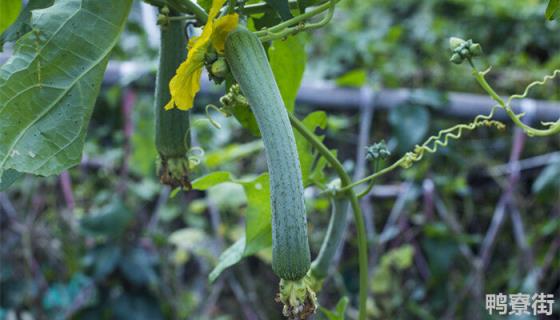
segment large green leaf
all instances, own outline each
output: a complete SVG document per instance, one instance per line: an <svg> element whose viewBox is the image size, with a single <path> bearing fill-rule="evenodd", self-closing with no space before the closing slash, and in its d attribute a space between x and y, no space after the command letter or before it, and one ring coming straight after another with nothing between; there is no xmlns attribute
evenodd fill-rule
<svg viewBox="0 0 560 320"><path fill-rule="evenodd" d="M289 5L289 1L287 0L265 0L265 2L269 4L278 14L282 19L283 20L287 20L293 17L290 11Z"/></svg>
<svg viewBox="0 0 560 320"><path fill-rule="evenodd" d="M333 311L331 311L325 308L320 306L319 308L320 310L325 316L328 320L344 320L347 307L349 302L349 298L345 296L340 299L335 308Z"/></svg>
<svg viewBox="0 0 560 320"><path fill-rule="evenodd" d="M155 162L154 160L157 156L157 151L154 142L155 130L152 105L144 102L148 102L146 101L142 100L134 105L133 114L134 129L131 141L132 143L132 151L130 165L133 171L143 176L149 176L155 172Z"/></svg>
<svg viewBox="0 0 560 320"><path fill-rule="evenodd" d="M314 173L313 166L318 155L311 144L311 143L298 132L294 130L294 131L302 174L304 188L312 183L312 174ZM325 112L321 111L317 111L310 114L302 121L305 127L314 133L317 128L325 129L327 124L327 116ZM319 162L314 166L320 170L324 169L324 162ZM318 139L321 141L325 138L319 134Z"/></svg>
<svg viewBox="0 0 560 320"><path fill-rule="evenodd" d="M112 237L116 237L121 235L131 223L134 217L134 215L124 204L120 199L114 198L109 204L97 210L93 210L90 214L84 217L80 221L80 226L83 232L93 236Z"/></svg>
<svg viewBox="0 0 560 320"><path fill-rule="evenodd" d="M24 174L12 169L9 169L0 174L0 192L7 190L10 186L20 178L24 175Z"/></svg>
<svg viewBox="0 0 560 320"><path fill-rule="evenodd" d="M123 276L131 283L137 286L146 286L157 283L158 277L154 269L158 260L156 254L142 247L138 246L137 247L130 249L123 255L119 261L119 269Z"/></svg>
<svg viewBox="0 0 560 320"><path fill-rule="evenodd" d="M273 42L268 51L271 67L286 107L289 112L293 112L297 95L304 73L306 62L306 56L304 44L304 39L301 34L297 36L291 36L284 40L278 40Z"/></svg>
<svg viewBox="0 0 560 320"><path fill-rule="evenodd" d="M271 213L270 192L269 177L267 173L262 174L256 178L248 179L236 179L230 172L221 172L214 172L193 181L192 188L196 190L206 190L219 184L228 182L240 184L244 189L247 199L247 206L245 216L246 225L245 230L245 235L229 248L222 253L217 264L209 277L210 281L214 281L224 270L240 261L243 257L251 255L271 245L272 240L271 229Z"/></svg>
<svg viewBox="0 0 560 320"><path fill-rule="evenodd" d="M245 255L246 242L245 235L237 241L223 252L220 256L217 264L209 275L210 282L214 282L223 271L241 261Z"/></svg>
<svg viewBox="0 0 560 320"><path fill-rule="evenodd" d="M546 10L545 15L548 20L552 20L556 18L560 19L560 0L549 0L548 6L547 6Z"/></svg>
<svg viewBox="0 0 560 320"><path fill-rule="evenodd" d="M404 104L392 109L389 113L389 123L391 124L392 130L397 142L398 151L402 153L406 152L412 149L416 144L420 143L428 131L430 120L430 114L427 109L423 106L415 104Z"/></svg>
<svg viewBox="0 0 560 320"><path fill-rule="evenodd" d="M0 33L7 29L16 19L21 9L22 1L20 0L0 0Z"/></svg>
<svg viewBox="0 0 560 320"><path fill-rule="evenodd" d="M19 14L19 15L13 24L6 30L0 35L0 52L2 50L4 43L16 41L18 39L23 35L31 30L30 24L31 20L31 14L32 10L40 9L48 7L53 4L53 0L30 0L25 7Z"/></svg>
<svg viewBox="0 0 560 320"><path fill-rule="evenodd" d="M153 320L161 320L165 319L158 301L153 296L149 294L148 290L139 290L135 291L131 290L124 291L126 292L121 292L119 296L110 302L109 308L111 316L108 318L117 319ZM101 318L98 314L96 318ZM117 0L117 2L122 0Z"/></svg>
<svg viewBox="0 0 560 320"><path fill-rule="evenodd" d="M532 192L536 194L538 199L542 201L556 201L553 199L557 199L560 194L560 157L556 157L540 174L534 182L532 186Z"/></svg>
<svg viewBox="0 0 560 320"><path fill-rule="evenodd" d="M257 140L243 144L232 144L218 150L213 151L206 153L204 161L206 165L210 168L214 168L221 165L229 163L248 156L257 152L263 150L264 146L262 140Z"/></svg>
<svg viewBox="0 0 560 320"><path fill-rule="evenodd" d="M17 41L14 55L0 68L0 172L12 168L19 171L42 175L53 175L80 162L86 130L110 54L126 21L132 0L115 1L108 5L104 1L90 0L58 0L49 8L32 11L31 25L34 31L25 35Z"/></svg>
<svg viewBox="0 0 560 320"><path fill-rule="evenodd" d="M336 79L336 85L343 87L353 87L358 88L363 86L367 81L367 74L366 70L362 69L354 69L344 74Z"/></svg>

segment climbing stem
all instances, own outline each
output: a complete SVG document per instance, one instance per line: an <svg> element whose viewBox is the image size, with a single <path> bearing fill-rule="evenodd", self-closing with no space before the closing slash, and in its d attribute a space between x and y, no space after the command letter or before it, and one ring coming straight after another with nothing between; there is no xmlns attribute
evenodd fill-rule
<svg viewBox="0 0 560 320"><path fill-rule="evenodd" d="M500 130L505 128L504 124L493 119L495 110L498 107L494 107L488 115L479 115L472 121L466 124L462 123L446 129L440 130L437 134L430 137L421 145L416 145L413 150L406 153L398 160L389 166L381 170L375 172L371 175L355 182L346 184L337 191L341 192L345 192L360 184L370 182L369 186L359 193L358 198L362 197L368 193L373 184L373 180L380 176L392 171L399 167L408 168L416 162L422 160L425 154L432 154L436 153L439 147L446 147L450 140L455 140L460 139L464 131L471 131L481 127L493 127Z"/></svg>
<svg viewBox="0 0 560 320"><path fill-rule="evenodd" d="M258 14L273 10L269 4L265 2L258 2L260 3L248 4L243 7L242 12L247 15ZM299 5L299 1L294 0L290 0L288 3L290 10L297 9ZM315 0L310 3L306 6L312 6L322 4L330 0Z"/></svg>
<svg viewBox="0 0 560 320"><path fill-rule="evenodd" d="M489 71L489 69L485 71L479 71L471 59L467 59L472 69L472 73L479 85L489 94L491 98L497 102L500 107L504 110L512 121L518 126L524 130L524 132L530 136L547 136L560 133L560 119L554 123L553 123L546 129L536 129L527 125L521 121L521 117L525 114L516 114L512 109L510 105L501 98L486 80L485 76ZM545 79L542 83L546 82L547 78L546 76ZM549 78L551 78L558 72L556 72ZM512 101L511 97L508 101Z"/></svg>
<svg viewBox="0 0 560 320"><path fill-rule="evenodd" d="M378 177L383 175L399 167L401 167L406 160L406 156L404 156L398 160L388 167L378 171L371 175L352 183L347 184L346 186L342 186L339 190L341 192L345 192L362 183L371 182ZM362 197L369 192L370 186L358 195L358 199Z"/></svg>
<svg viewBox="0 0 560 320"><path fill-rule="evenodd" d="M368 267L367 246L366 231L361 209L356 194L351 188L340 194L349 199L353 212L355 224L357 229L358 237L359 278L360 282L359 291L359 320L366 320L366 308L368 284ZM351 179L342 165L330 150L298 119L294 115L289 114L290 120L293 126L325 159L334 169L338 175L341 181L341 186L344 187L351 183ZM338 225L342 228L345 225Z"/></svg>
<svg viewBox="0 0 560 320"><path fill-rule="evenodd" d="M206 24L208 19L208 15L206 11L195 2L191 0L168 0L168 2L171 6L175 8L179 8L181 12L191 13L195 16L200 24Z"/></svg>
<svg viewBox="0 0 560 320"><path fill-rule="evenodd" d="M329 22L334 13L334 6L341 0L330 0L305 13L298 15L293 18L276 25L272 27L257 31L254 33L263 41L269 41L283 38L291 34L294 34L306 30L314 29L323 26ZM329 10L328 14L320 21L315 23L310 23L306 25L305 21L313 17L322 13Z"/></svg>
<svg viewBox="0 0 560 320"><path fill-rule="evenodd" d="M310 272L314 279L320 281L327 277L333 258L336 253L344 235L344 230L346 229L347 213L350 204L348 198L336 198L331 201L332 211L327 231L320 250L312 264Z"/></svg>
<svg viewBox="0 0 560 320"><path fill-rule="evenodd" d="M374 179L370 180L368 185L364 190L360 191L357 195L358 199L360 199L367 195L372 189L375 183Z"/></svg>

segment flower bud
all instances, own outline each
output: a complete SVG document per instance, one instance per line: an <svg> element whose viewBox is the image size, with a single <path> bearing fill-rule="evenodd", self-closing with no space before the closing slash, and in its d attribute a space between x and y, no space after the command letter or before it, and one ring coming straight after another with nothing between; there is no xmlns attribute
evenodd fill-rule
<svg viewBox="0 0 560 320"><path fill-rule="evenodd" d="M227 64L223 58L218 58L211 66L211 72L214 77L220 78L224 79L227 74L228 70L228 68Z"/></svg>
<svg viewBox="0 0 560 320"><path fill-rule="evenodd" d="M458 48L465 43L465 40L462 39L457 37L452 37L449 39L449 43L451 50L454 50Z"/></svg>
<svg viewBox="0 0 560 320"><path fill-rule="evenodd" d="M157 20L156 21L157 25L159 25L164 26L168 24L169 20L167 15L162 14L158 14L157 16Z"/></svg>
<svg viewBox="0 0 560 320"><path fill-rule="evenodd" d="M461 64L463 61L463 59L460 54L456 53L454 53L451 58L450 61L456 64Z"/></svg>
<svg viewBox="0 0 560 320"><path fill-rule="evenodd" d="M480 45L481 44L476 43L472 43L474 44L470 45L469 50L472 57L473 55L473 57L482 55L482 49Z"/></svg>

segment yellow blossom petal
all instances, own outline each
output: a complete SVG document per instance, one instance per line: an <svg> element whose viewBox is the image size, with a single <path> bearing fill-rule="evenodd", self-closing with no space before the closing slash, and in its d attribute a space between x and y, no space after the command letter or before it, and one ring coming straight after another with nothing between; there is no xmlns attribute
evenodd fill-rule
<svg viewBox="0 0 560 320"><path fill-rule="evenodd" d="M218 53L222 54L224 52L225 40L228 34L236 28L238 24L239 18L238 14L232 14L221 17L216 20L214 30L212 34L212 44Z"/></svg>
<svg viewBox="0 0 560 320"><path fill-rule="evenodd" d="M189 41L189 49L186 61L181 64L177 70L176 74L170 82L169 86L172 99L165 107L166 110L173 109L175 106L182 110L189 110L193 105L195 95L200 89L200 80L206 52L211 43L211 39L214 28L214 19L215 19L226 0L214 0L208 16L208 20L201 35Z"/></svg>

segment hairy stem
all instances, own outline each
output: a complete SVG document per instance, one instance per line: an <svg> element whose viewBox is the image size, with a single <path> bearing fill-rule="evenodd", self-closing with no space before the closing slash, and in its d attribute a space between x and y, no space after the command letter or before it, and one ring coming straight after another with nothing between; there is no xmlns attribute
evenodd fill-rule
<svg viewBox="0 0 560 320"><path fill-rule="evenodd" d="M261 38L261 41L269 41L286 37L286 36L305 30L314 29L323 26L329 22L333 15L335 5L341 0L330 0L305 13L299 15L272 27L261 30L255 32L255 34ZM319 22L306 25L303 23L307 20L328 10L329 10L328 14Z"/></svg>
<svg viewBox="0 0 560 320"><path fill-rule="evenodd" d="M178 13L182 13L193 14L197 19L200 23L205 24L208 18L208 15L203 8L202 8L196 3L192 1L188 0L142 0L145 2L154 6L161 8L168 6L172 10ZM185 17L174 17L173 20L179 19L183 19Z"/></svg>
<svg viewBox="0 0 560 320"><path fill-rule="evenodd" d="M355 193L351 188L341 194L349 198L353 211L354 219L358 235L359 274L359 320L366 320L366 308L368 284L368 262L367 243L365 227L361 209ZM307 141L313 145L317 150L334 169L340 178L342 187L351 184L351 179L342 165L330 150L302 123L294 115L289 114L290 120L293 126ZM341 224L339 228L343 227Z"/></svg>
<svg viewBox="0 0 560 320"><path fill-rule="evenodd" d="M267 12L273 10L269 4L265 2L259 2L259 3L244 5L242 12L247 15L258 14ZM291 10L297 9L299 5L299 1L291 0L288 3ZM322 4L330 0L313 0L308 6L308 7Z"/></svg>
<svg viewBox="0 0 560 320"><path fill-rule="evenodd" d="M183 12L193 14L197 18L198 22L205 25L208 19L208 15L206 11L195 2L190 0L168 0L167 2L174 8L180 8L180 11Z"/></svg>

